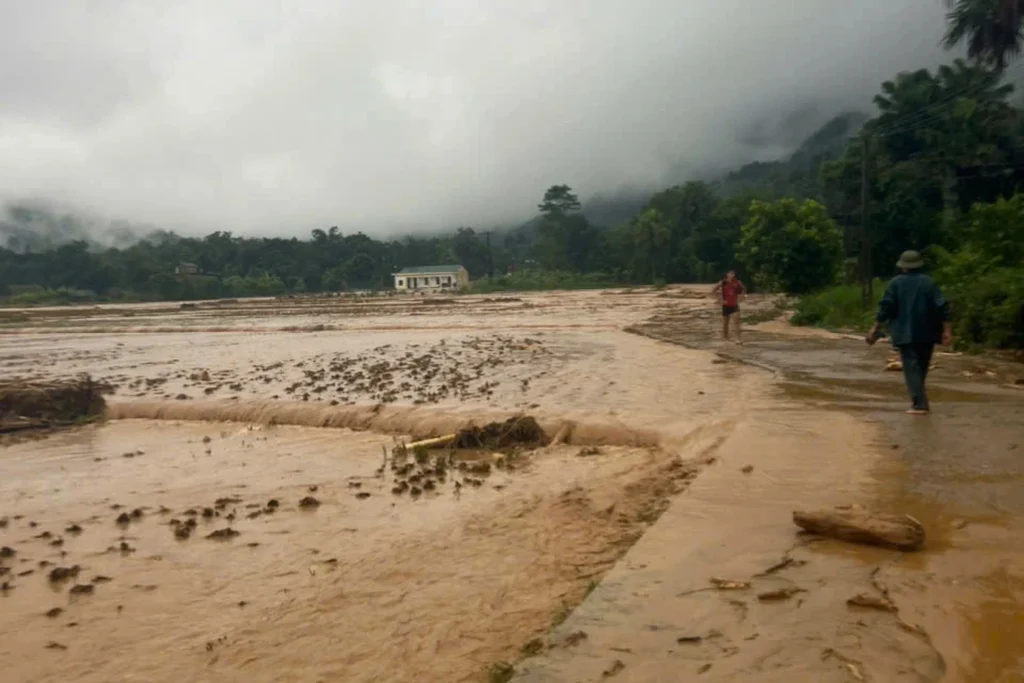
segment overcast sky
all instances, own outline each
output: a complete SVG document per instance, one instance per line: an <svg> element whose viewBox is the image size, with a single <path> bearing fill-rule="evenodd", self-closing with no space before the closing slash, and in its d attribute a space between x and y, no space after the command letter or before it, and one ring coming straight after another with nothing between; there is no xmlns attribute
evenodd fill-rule
<svg viewBox="0 0 1024 683"><path fill-rule="evenodd" d="M338 225L345 232L424 231L461 224L484 225L528 218L547 185L568 182L584 197L632 186L656 187L676 168L695 173L780 154L789 143L781 120L814 105L812 126L845 107L867 108L879 83L899 71L938 63L945 6L937 0L291 0L0 0L0 193L5 199L44 198L116 218L153 223L193 234L221 228L247 234L307 234L312 227ZM775 144L753 146L768 130Z"/></svg>

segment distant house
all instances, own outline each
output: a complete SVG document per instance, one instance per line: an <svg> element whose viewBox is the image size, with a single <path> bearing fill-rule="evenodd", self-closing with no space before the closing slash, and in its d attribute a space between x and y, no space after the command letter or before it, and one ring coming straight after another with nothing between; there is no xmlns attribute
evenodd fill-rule
<svg viewBox="0 0 1024 683"><path fill-rule="evenodd" d="M438 291L466 287L469 283L469 275L467 270L460 265L439 265L437 266L420 266L403 268L400 272L393 274L395 289L399 291Z"/></svg>
<svg viewBox="0 0 1024 683"><path fill-rule="evenodd" d="M180 262L175 268L175 274L180 275L196 275L200 270L196 264L184 262Z"/></svg>

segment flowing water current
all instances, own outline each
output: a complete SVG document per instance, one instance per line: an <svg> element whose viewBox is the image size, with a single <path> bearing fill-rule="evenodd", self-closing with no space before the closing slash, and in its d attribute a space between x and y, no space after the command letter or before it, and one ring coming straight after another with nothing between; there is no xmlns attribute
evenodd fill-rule
<svg viewBox="0 0 1024 683"><path fill-rule="evenodd" d="M714 341L714 307L693 288L461 298L323 299L23 311L0 320L0 373L7 377L59 377L85 372L115 387L105 423L0 446L0 575L0 655L5 681L486 681L514 675L525 681L621 680L826 681L876 680L1002 682L1024 679L1024 465L1017 445L1024 433L1024 393L1012 388L1014 367L949 356L934 373L936 414L924 421L905 418L898 376L884 372L886 352L835 335L801 335L773 322L738 347ZM516 414L533 415L557 442L480 477L453 475L416 497L400 492L386 460L397 439L423 438ZM928 528L928 548L910 555L800 537L789 518L793 510L853 503L914 516ZM892 611L850 607L850 596L887 595ZM712 577L750 586L739 590L709 590Z"/></svg>

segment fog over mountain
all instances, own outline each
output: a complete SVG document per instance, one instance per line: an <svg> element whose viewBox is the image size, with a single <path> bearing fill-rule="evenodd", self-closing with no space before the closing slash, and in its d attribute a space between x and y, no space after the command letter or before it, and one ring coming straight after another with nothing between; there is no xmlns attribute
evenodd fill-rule
<svg viewBox="0 0 1024 683"><path fill-rule="evenodd" d="M796 0L757 7L738 0L378 0L351 4L324 0L188 0L152 4L121 0L24 2L0 0L0 199L0 239L26 239L23 228L31 224L57 239L86 233L110 245L155 225L190 235L222 230L251 235L308 235L311 228L333 225L374 235L437 231L463 224L496 226L528 219L547 186L567 182L587 198L634 194L692 177L720 175L752 161L786 158L813 132L842 111L867 111L880 83L901 70L933 66L952 57L940 48L945 8L941 0ZM10 213L12 207L53 213L55 220Z"/></svg>

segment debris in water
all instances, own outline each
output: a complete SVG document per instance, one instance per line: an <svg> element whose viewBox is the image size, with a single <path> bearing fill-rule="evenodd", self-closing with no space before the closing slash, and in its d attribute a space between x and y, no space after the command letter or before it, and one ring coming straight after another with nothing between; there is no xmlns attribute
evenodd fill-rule
<svg viewBox="0 0 1024 683"><path fill-rule="evenodd" d="M321 505L320 501L314 497L308 496L301 499L299 503L299 507L303 509L315 509Z"/></svg>
<svg viewBox="0 0 1024 683"><path fill-rule="evenodd" d="M87 374L73 379L43 382L14 378L0 381L0 432L67 424L101 416L106 408L103 393L109 390L109 386L93 381Z"/></svg>
<svg viewBox="0 0 1024 683"><path fill-rule="evenodd" d="M77 535L83 532L82 527L77 524L72 524L65 529L65 533L72 535Z"/></svg>
<svg viewBox="0 0 1024 683"><path fill-rule="evenodd" d="M362 500L364 500L372 496L369 492L360 492L356 494L356 498Z"/></svg>
<svg viewBox="0 0 1024 683"><path fill-rule="evenodd" d="M890 612L895 612L897 607L887 598L865 594L859 594L846 600L848 605Z"/></svg>
<svg viewBox="0 0 1024 683"><path fill-rule="evenodd" d="M116 524L122 526L128 526L131 522L131 516L127 513L121 513L116 520Z"/></svg>
<svg viewBox="0 0 1024 683"><path fill-rule="evenodd" d="M94 593L94 586L90 584L79 584L72 587L69 592L72 595L90 595Z"/></svg>
<svg viewBox="0 0 1024 683"><path fill-rule="evenodd" d="M78 576L81 570L80 565L75 565L71 567L54 567L49 573L48 578L51 583L58 583Z"/></svg>
<svg viewBox="0 0 1024 683"><path fill-rule="evenodd" d="M602 677L605 678L613 677L619 673L625 668L625 664L620 660L616 659L609 668L602 672Z"/></svg>
<svg viewBox="0 0 1024 683"><path fill-rule="evenodd" d="M530 448L544 447L550 443L549 438L533 417L528 416L511 418L503 422L490 423L482 427L473 426L460 430L453 439L454 447L459 448L501 450L518 446Z"/></svg>
<svg viewBox="0 0 1024 683"><path fill-rule="evenodd" d="M44 615L49 618L55 618L59 616L64 612L63 608L57 607L48 610Z"/></svg>
<svg viewBox="0 0 1024 683"><path fill-rule="evenodd" d="M750 588L751 584L746 581L732 580L714 577L709 580L714 586L720 590L745 590Z"/></svg>
<svg viewBox="0 0 1024 683"><path fill-rule="evenodd" d="M587 631L575 631L564 637L566 638L562 642L562 647L573 647L578 645L587 639Z"/></svg>
<svg viewBox="0 0 1024 683"><path fill-rule="evenodd" d="M227 528L216 530L206 536L207 539L220 540L228 540L237 537L241 533L227 526Z"/></svg>
<svg viewBox="0 0 1024 683"><path fill-rule="evenodd" d="M747 474L751 473L754 469L753 465L745 465L741 470L742 473Z"/></svg>
<svg viewBox="0 0 1024 683"><path fill-rule="evenodd" d="M59 650L68 650L67 646L62 644L55 641L51 641L46 645L46 649Z"/></svg>
<svg viewBox="0 0 1024 683"><path fill-rule="evenodd" d="M0 559L5 559L13 557L17 553L14 549L8 546L0 547Z"/></svg>
<svg viewBox="0 0 1024 683"><path fill-rule="evenodd" d="M758 594L758 600L765 602L772 601L779 601L786 600L801 592L807 592L803 589L792 587L787 587Z"/></svg>
<svg viewBox="0 0 1024 683"><path fill-rule="evenodd" d="M848 542L892 548L904 551L914 551L922 548L925 540L925 530L921 523L909 515L894 515L870 512L859 506L846 506L824 511L793 511L793 522L807 532Z"/></svg>

